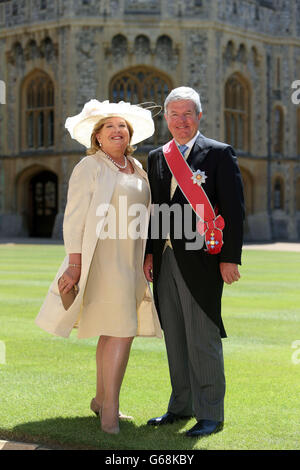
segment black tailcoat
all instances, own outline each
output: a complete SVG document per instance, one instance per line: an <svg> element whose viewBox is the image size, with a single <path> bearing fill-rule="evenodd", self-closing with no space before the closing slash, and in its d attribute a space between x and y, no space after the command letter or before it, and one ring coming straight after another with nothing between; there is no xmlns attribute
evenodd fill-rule
<svg viewBox="0 0 300 470"><path fill-rule="evenodd" d="M242 180L234 150L228 145L205 137L199 134L186 162L193 171L199 170L204 171L207 178L202 187L205 191L213 207L218 206L218 213L223 216L225 223L223 234L224 244L220 254L214 255L206 253L204 244L203 249L193 250L186 250L186 243L192 241L185 238L184 229L182 238L174 238L174 227L171 219L170 230L170 237L177 262L182 275L191 293L202 309L219 328L222 337L226 337L225 331L221 317L221 300L223 288L223 282L219 267L219 262L227 262L241 264L241 257L243 237L244 203ZM152 203L156 205L166 204L170 206L177 204L183 206L188 203L178 185L171 200L170 195L171 175L161 147L150 152L148 159L148 176L151 188ZM153 285L155 302L159 314L159 300L156 287L159 275L166 235L160 234L158 239L151 239L151 220L146 253L153 253ZM196 218L194 214L194 228L196 224Z"/></svg>

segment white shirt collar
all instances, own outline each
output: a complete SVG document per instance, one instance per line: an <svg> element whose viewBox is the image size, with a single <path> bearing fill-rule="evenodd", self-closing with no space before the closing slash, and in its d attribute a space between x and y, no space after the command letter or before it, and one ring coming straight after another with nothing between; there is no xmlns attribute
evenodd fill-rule
<svg viewBox="0 0 300 470"><path fill-rule="evenodd" d="M185 144L186 145L188 146L189 150L192 148L197 138L200 133L199 130L198 130L196 134L190 141ZM176 144L179 145L179 144L175 139Z"/></svg>

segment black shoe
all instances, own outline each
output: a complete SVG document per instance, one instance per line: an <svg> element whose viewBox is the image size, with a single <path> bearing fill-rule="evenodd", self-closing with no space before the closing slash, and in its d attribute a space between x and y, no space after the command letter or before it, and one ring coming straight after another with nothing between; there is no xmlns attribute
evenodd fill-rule
<svg viewBox="0 0 300 470"><path fill-rule="evenodd" d="M182 416L174 414L170 412L168 412L163 415L159 417L153 418L149 420L148 419L147 425L152 425L154 426L168 424L172 424L176 421L183 419L189 419L193 416Z"/></svg>
<svg viewBox="0 0 300 470"><path fill-rule="evenodd" d="M199 420L190 430L186 432L186 436L191 437L201 437L206 436L219 432L223 429L224 423L219 421L214 421L204 419L206 420Z"/></svg>

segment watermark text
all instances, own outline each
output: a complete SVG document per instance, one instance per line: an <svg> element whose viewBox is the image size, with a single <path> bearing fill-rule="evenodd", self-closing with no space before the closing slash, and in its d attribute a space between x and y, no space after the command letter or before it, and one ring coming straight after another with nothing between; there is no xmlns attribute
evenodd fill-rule
<svg viewBox="0 0 300 470"><path fill-rule="evenodd" d="M297 365L300 364L300 340L294 340L291 346L295 350L292 355L292 357L291 359L293 364Z"/></svg>
<svg viewBox="0 0 300 470"><path fill-rule="evenodd" d="M294 82L293 80L291 87L296 90L292 93L291 97L292 103L297 105L300 104L300 80L295 80Z"/></svg>
<svg viewBox="0 0 300 470"><path fill-rule="evenodd" d="M135 240L139 238L144 239L150 238L151 240L167 239L172 232L172 237L176 240L185 240L185 246L186 250L199 250L203 247L204 241L204 236L199 234L196 223L198 219L204 220L204 205L201 204L197 205L197 217L188 203L183 206L179 204L174 204L170 206L167 204L153 204L151 210L150 227L148 231L148 211L146 206L142 204L128 204L127 196L119 196L118 212L112 204L107 203L101 204L97 207L96 214L97 218L99 218L96 229L97 238L103 240L108 238L123 240L128 238Z"/></svg>

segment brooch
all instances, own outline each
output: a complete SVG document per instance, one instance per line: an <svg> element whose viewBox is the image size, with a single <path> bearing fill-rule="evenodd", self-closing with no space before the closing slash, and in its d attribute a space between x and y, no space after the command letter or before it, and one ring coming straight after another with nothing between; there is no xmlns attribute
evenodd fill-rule
<svg viewBox="0 0 300 470"><path fill-rule="evenodd" d="M193 174L191 178L193 180L193 184L197 184L200 187L203 182L204 184L207 177L204 171L197 170L196 172L193 172Z"/></svg>
<svg viewBox="0 0 300 470"><path fill-rule="evenodd" d="M215 235L213 231L212 231L210 235L210 239L206 241L207 245L209 245L209 248L214 249L219 243L219 241L215 239Z"/></svg>

